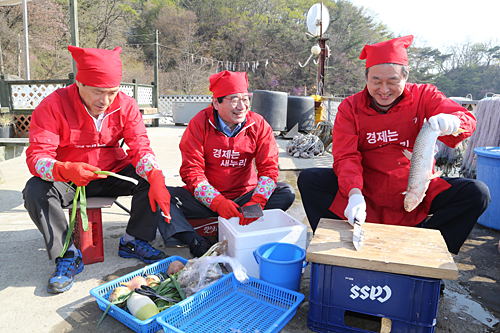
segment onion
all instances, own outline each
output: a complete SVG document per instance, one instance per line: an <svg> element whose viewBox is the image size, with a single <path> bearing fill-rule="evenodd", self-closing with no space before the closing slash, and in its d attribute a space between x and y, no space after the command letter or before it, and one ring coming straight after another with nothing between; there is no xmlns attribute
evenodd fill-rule
<svg viewBox="0 0 500 333"><path fill-rule="evenodd" d="M109 301L112 302L119 298L119 297L127 294L130 293L129 287L121 286L116 288L115 288L108 298ZM125 301L122 302L116 305L122 308L125 304Z"/></svg>
<svg viewBox="0 0 500 333"><path fill-rule="evenodd" d="M167 275L172 275L180 271L184 268L184 264L182 262L178 261L174 261L170 264L169 265L167 271Z"/></svg>
<svg viewBox="0 0 500 333"><path fill-rule="evenodd" d="M146 280L147 286L156 285L161 283L159 282L161 282L159 277L155 275L147 275L145 279Z"/></svg>
<svg viewBox="0 0 500 333"><path fill-rule="evenodd" d="M119 284L126 286L127 288L128 286L129 291L133 291L137 288L140 288L142 284L143 285L147 285L146 279L144 277L140 276L137 276L127 282L123 282Z"/></svg>

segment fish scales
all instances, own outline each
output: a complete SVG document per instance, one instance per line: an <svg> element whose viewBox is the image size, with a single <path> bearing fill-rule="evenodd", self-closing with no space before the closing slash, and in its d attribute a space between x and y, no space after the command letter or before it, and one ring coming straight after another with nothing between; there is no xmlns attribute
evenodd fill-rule
<svg viewBox="0 0 500 333"><path fill-rule="evenodd" d="M406 211L410 212L418 206L422 202L431 180L441 175L440 171L433 174L433 170L435 150L436 141L440 134L440 131L433 130L427 120L424 120L424 123L416 139L412 153L404 149L403 154L411 160L408 184L407 188L405 192L404 207Z"/></svg>

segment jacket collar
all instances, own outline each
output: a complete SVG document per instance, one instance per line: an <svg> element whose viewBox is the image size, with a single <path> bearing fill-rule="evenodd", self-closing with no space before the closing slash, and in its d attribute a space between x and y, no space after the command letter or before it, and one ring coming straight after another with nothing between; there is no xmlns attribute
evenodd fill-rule
<svg viewBox="0 0 500 333"><path fill-rule="evenodd" d="M77 85L75 83L67 87L69 97L73 105L74 110L82 110L82 112L88 113L79 94ZM105 117L121 109L121 92L119 92L113 102L108 108L105 113Z"/></svg>
<svg viewBox="0 0 500 333"><path fill-rule="evenodd" d="M211 126L215 129L221 132L222 134L227 136L222 130L218 121L218 115L216 118L217 112L217 110L213 108L213 105L210 105L209 107L204 110L206 116ZM252 111L249 110L246 116L245 120L242 124L242 126L238 132L234 133L232 137L236 137L237 136L248 128L254 125L255 124L255 120L254 120L252 115Z"/></svg>

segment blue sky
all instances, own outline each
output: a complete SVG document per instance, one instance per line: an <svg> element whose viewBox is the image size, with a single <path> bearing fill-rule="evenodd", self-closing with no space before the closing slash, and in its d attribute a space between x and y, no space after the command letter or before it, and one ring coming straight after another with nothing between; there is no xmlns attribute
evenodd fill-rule
<svg viewBox="0 0 500 333"><path fill-rule="evenodd" d="M422 45L426 44L444 51L446 46L464 42L468 38L474 43L493 41L500 45L500 1L490 0L459 1L439 0L399 1L389 0L349 0L357 6L364 6L393 32L397 35L403 35L414 34L415 38L414 45Z"/></svg>

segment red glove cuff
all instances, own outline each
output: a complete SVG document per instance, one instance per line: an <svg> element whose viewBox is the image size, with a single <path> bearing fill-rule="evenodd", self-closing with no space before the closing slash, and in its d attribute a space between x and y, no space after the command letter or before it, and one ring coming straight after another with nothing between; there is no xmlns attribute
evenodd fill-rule
<svg viewBox="0 0 500 333"><path fill-rule="evenodd" d="M248 203L247 203L243 206L247 206L251 205L256 204L258 203L261 207L263 210L268 201L266 197L260 194L254 194Z"/></svg>
<svg viewBox="0 0 500 333"><path fill-rule="evenodd" d="M222 194L220 194L216 196L212 201L209 208L213 211L216 212L217 212L217 209L220 203L226 199Z"/></svg>

